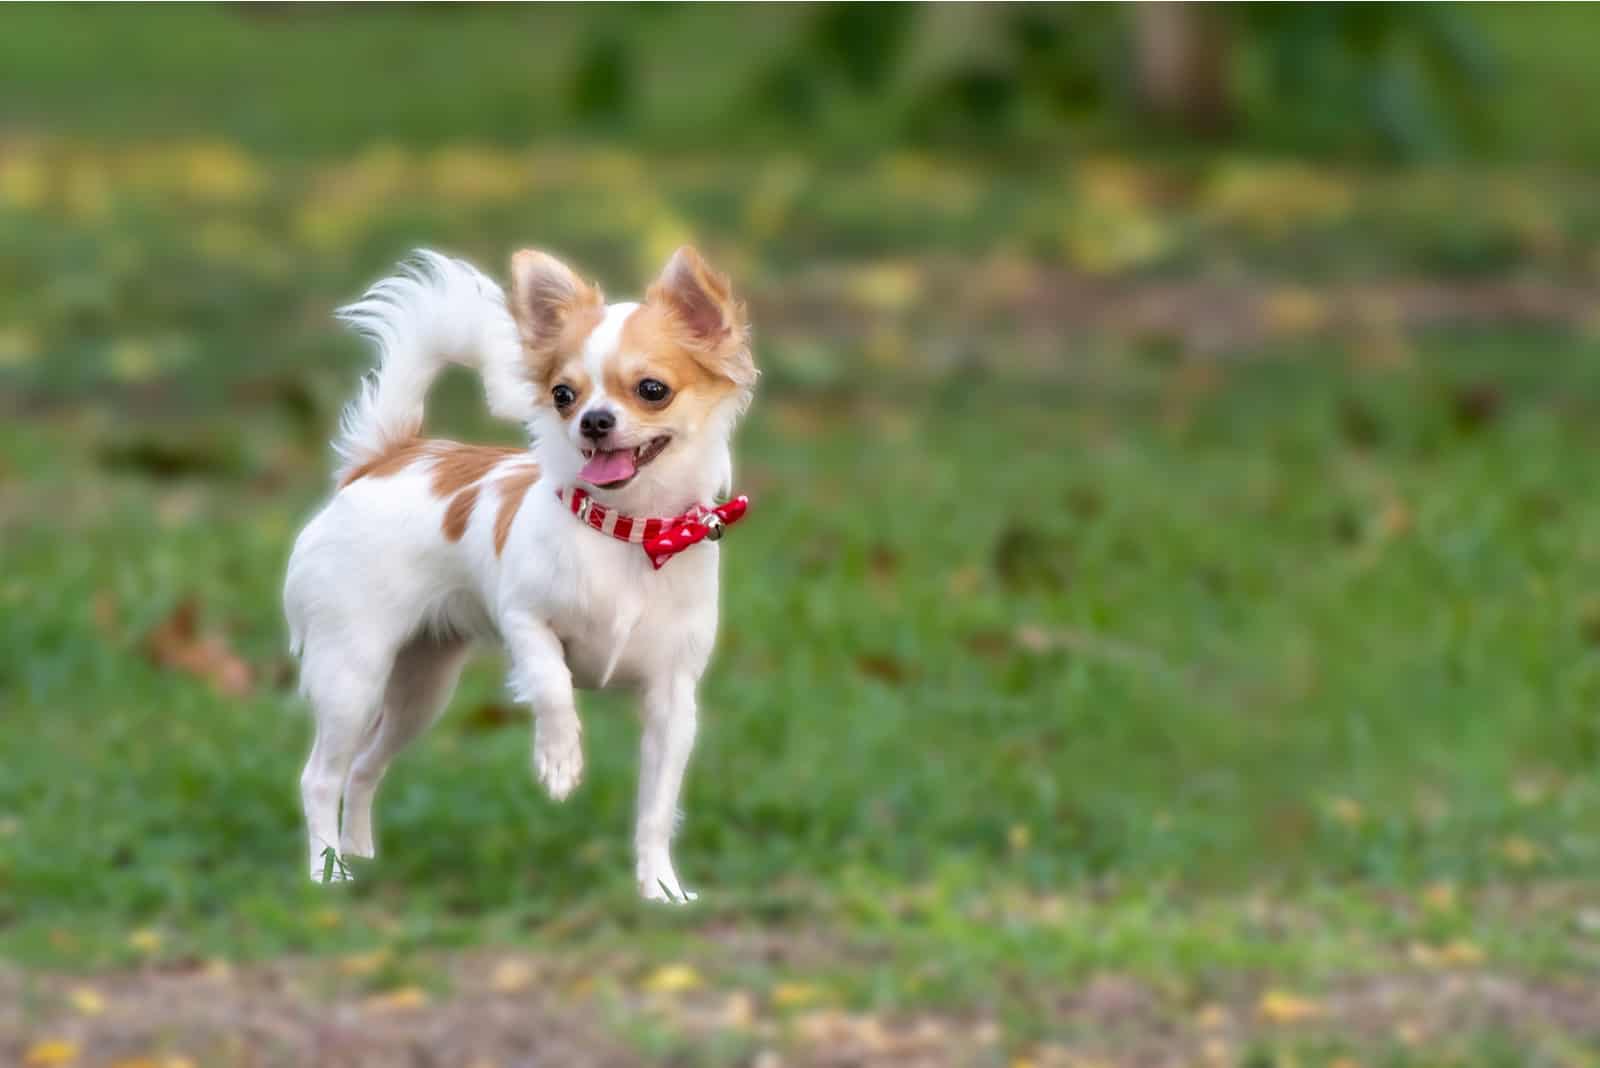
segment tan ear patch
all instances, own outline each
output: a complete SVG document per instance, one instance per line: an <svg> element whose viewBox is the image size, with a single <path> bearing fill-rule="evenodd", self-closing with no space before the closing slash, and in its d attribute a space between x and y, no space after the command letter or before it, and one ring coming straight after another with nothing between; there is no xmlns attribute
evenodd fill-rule
<svg viewBox="0 0 1600 1068"><path fill-rule="evenodd" d="M522 341L524 358L532 379L542 390L550 387L555 371L563 356L576 352L604 316L604 299L599 288L585 281L558 259L538 250L526 249L513 254L511 266L512 281L510 307Z"/></svg>
<svg viewBox="0 0 1600 1068"><path fill-rule="evenodd" d="M744 307L734 296L728 277L713 269L692 246L685 246L675 252L647 292L646 305L659 311L661 321L657 329L690 355L709 373L728 381L747 395L753 388L757 375L750 349L748 321Z"/></svg>

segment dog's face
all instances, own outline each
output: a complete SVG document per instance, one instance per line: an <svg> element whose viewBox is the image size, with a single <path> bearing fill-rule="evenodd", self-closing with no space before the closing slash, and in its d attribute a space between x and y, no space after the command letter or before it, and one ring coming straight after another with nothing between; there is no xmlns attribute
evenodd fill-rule
<svg viewBox="0 0 1600 1068"><path fill-rule="evenodd" d="M605 304L599 290L545 253L527 250L513 256L511 306L520 331L529 374L542 400L535 426L541 460L557 475L603 494L619 506L668 499L675 494L698 497L708 476L723 478L726 472L707 472L707 465L725 464L727 440L737 416L748 403L756 377L744 314L726 280L687 246L674 254L641 303Z"/></svg>

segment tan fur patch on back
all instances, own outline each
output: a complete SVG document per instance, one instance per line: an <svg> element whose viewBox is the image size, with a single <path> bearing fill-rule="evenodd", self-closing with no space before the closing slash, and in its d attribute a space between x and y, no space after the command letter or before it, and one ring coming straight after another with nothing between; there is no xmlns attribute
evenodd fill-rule
<svg viewBox="0 0 1600 1068"><path fill-rule="evenodd" d="M524 450L498 446L468 445L449 442L430 442L434 447L434 462L431 470L432 478L431 489L436 496L446 497L480 481L499 463L512 457L524 454Z"/></svg>
<svg viewBox="0 0 1600 1068"><path fill-rule="evenodd" d="M419 462L430 462L430 491L437 497L450 499L442 524L443 533L450 541L458 541L464 536L479 496L479 484L500 462L528 455L525 450L510 447L474 445L438 440L409 439L398 443L350 471L341 482L341 489L364 477L378 478L393 476ZM502 502L501 515L497 516L496 551L503 545L505 534L500 528L503 524L508 530L510 520ZM505 481L508 485L523 477L520 470Z"/></svg>
<svg viewBox="0 0 1600 1068"><path fill-rule="evenodd" d="M478 499L479 490L477 485L471 485L464 489L453 497L445 512L442 529L448 540L459 541L464 535L471 517L472 511Z"/></svg>
<svg viewBox="0 0 1600 1068"><path fill-rule="evenodd" d="M394 444L384 451L352 469L339 484L343 488L364 477L388 477L399 473L418 461L432 460L431 490L436 496L445 497L481 480L494 466L504 460L526 454L525 450L510 447L463 444L444 440L408 439Z"/></svg>
<svg viewBox="0 0 1600 1068"><path fill-rule="evenodd" d="M494 529L494 548L497 556L501 554L508 539L511 527L527 491L540 478L537 465L527 464L497 482L500 499Z"/></svg>
<svg viewBox="0 0 1600 1068"><path fill-rule="evenodd" d="M429 454L430 445L436 444L419 439L409 439L392 444L389 448L350 470L339 484L341 489L364 477L388 477L398 473Z"/></svg>

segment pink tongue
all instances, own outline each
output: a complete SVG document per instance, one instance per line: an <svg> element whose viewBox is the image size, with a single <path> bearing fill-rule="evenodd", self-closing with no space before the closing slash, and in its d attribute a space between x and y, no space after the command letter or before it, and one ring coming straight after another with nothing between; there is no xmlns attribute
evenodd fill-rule
<svg viewBox="0 0 1600 1068"><path fill-rule="evenodd" d="M617 450L613 451L599 451L587 461L579 474L578 478L592 485L601 486L631 478L636 472L632 450Z"/></svg>

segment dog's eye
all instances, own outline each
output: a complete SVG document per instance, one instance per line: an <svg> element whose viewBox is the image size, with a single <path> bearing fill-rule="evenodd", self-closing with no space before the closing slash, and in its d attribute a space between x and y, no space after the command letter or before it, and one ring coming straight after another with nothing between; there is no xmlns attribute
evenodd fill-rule
<svg viewBox="0 0 1600 1068"><path fill-rule="evenodd" d="M564 409L570 406L576 399L576 395L572 388L564 384L555 386L552 392L553 399L558 409Z"/></svg>
<svg viewBox="0 0 1600 1068"><path fill-rule="evenodd" d="M664 382L651 378L645 378L640 381L636 387L636 391L639 397L648 403L657 404L664 402L671 395L671 390Z"/></svg>

